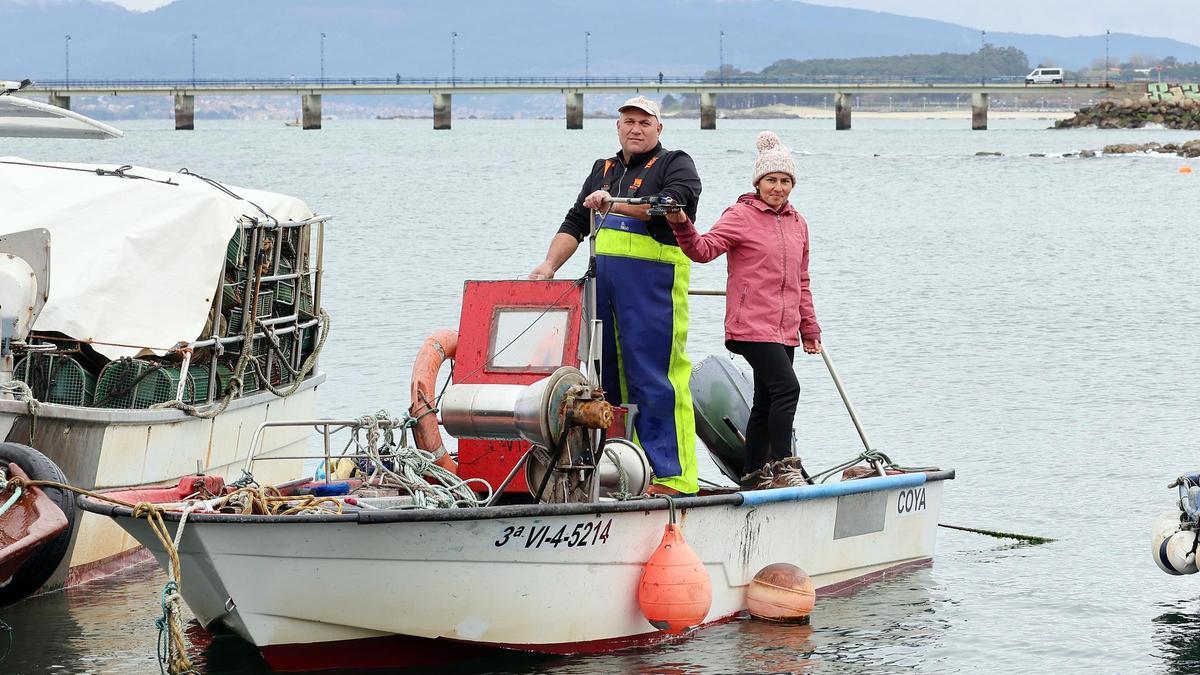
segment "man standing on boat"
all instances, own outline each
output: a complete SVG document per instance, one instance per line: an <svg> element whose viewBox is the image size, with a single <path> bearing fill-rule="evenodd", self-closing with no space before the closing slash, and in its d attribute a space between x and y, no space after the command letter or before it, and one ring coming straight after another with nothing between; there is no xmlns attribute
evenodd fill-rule
<svg viewBox="0 0 1200 675"><path fill-rule="evenodd" d="M602 385L611 403L636 405L635 439L645 451L656 476L649 494L692 494L698 491L694 416L689 385L692 366L685 352L688 317L687 296L691 263L679 248L674 234L663 216L649 216L649 205L612 204L611 197L659 196L672 198L694 220L702 185L692 158L681 150L665 150L659 141L662 128L658 104L640 95L622 104L616 126L621 149L614 157L596 160L576 200L553 239L544 261L529 276L548 279L568 260L591 230L590 211L597 211L596 262L597 311L604 324Z"/></svg>

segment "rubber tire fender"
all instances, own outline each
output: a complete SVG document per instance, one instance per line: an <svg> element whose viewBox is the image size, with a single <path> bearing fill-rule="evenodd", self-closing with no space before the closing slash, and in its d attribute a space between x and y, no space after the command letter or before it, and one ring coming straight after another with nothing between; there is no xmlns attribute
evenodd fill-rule
<svg viewBox="0 0 1200 675"><path fill-rule="evenodd" d="M58 488L44 487L45 494L61 509L68 522L68 528L33 554L6 585L0 588L0 607L11 605L38 591L52 575L68 552L76 519L76 508L74 494ZM32 447L10 442L0 442L0 462L5 466L10 463L16 463L33 480L43 480L67 483L65 476L59 467L46 456Z"/></svg>

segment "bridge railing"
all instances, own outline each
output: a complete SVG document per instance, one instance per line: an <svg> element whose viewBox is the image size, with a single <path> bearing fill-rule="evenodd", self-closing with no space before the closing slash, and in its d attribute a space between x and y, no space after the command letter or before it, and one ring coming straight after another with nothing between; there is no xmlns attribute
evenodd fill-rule
<svg viewBox="0 0 1200 675"><path fill-rule="evenodd" d="M599 86L626 85L644 87L656 84L711 86L740 85L965 85L1010 85L1024 83L1024 75L979 78L842 76L807 77L728 76L723 78L696 76L649 76L529 77L520 76L498 77L343 77L205 78L189 79L45 79L35 81L34 86L41 89L170 88L186 89L209 88L297 87L309 88L336 87L420 86L441 87L548 85L570 87L595 85ZM1118 78L1069 78L1064 85L1101 85L1107 82L1119 82Z"/></svg>

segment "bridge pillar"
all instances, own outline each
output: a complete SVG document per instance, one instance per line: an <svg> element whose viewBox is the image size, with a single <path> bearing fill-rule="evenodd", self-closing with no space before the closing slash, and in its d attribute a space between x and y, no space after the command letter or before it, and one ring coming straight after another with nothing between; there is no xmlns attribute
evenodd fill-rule
<svg viewBox="0 0 1200 675"><path fill-rule="evenodd" d="M48 104L67 110L70 110L70 96L56 93L51 93L48 98Z"/></svg>
<svg viewBox="0 0 1200 675"><path fill-rule="evenodd" d="M302 96L302 129L321 129L322 123L321 98L321 94L306 94Z"/></svg>
<svg viewBox="0 0 1200 675"><path fill-rule="evenodd" d="M450 130L452 117L452 95L448 93L433 93L433 102L434 130Z"/></svg>
<svg viewBox="0 0 1200 675"><path fill-rule="evenodd" d="M847 130L851 129L852 98L852 94L843 92L838 92L835 97L835 130Z"/></svg>
<svg viewBox="0 0 1200 675"><path fill-rule="evenodd" d="M566 94L566 127L568 130L577 129L583 129L583 92L570 92Z"/></svg>
<svg viewBox="0 0 1200 675"><path fill-rule="evenodd" d="M989 93L978 92L972 94L972 130L986 130L988 125Z"/></svg>
<svg viewBox="0 0 1200 675"><path fill-rule="evenodd" d="M175 93L174 98L175 130L194 130L194 95Z"/></svg>
<svg viewBox="0 0 1200 675"><path fill-rule="evenodd" d="M715 94L708 92L701 92L699 97L700 107L700 126L701 130L715 130L717 117L716 114L716 105Z"/></svg>

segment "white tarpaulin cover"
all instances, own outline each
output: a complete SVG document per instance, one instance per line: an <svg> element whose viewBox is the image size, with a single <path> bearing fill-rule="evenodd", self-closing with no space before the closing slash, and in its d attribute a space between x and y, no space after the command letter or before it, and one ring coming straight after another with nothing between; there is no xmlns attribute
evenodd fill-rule
<svg viewBox="0 0 1200 675"><path fill-rule="evenodd" d="M33 328L40 331L58 331L78 340L93 340L96 351L111 359L139 354L143 350L112 345L139 345L160 354L179 342L196 340L204 328L222 275L227 246L242 217L266 220L255 204L281 222L305 220L315 215L302 200L278 194L227 186L240 200L194 176L135 167L123 169L124 174L154 181L97 174L96 169L117 170L119 166L33 162L11 157L0 157L0 235L41 227L51 232L49 297Z"/></svg>

